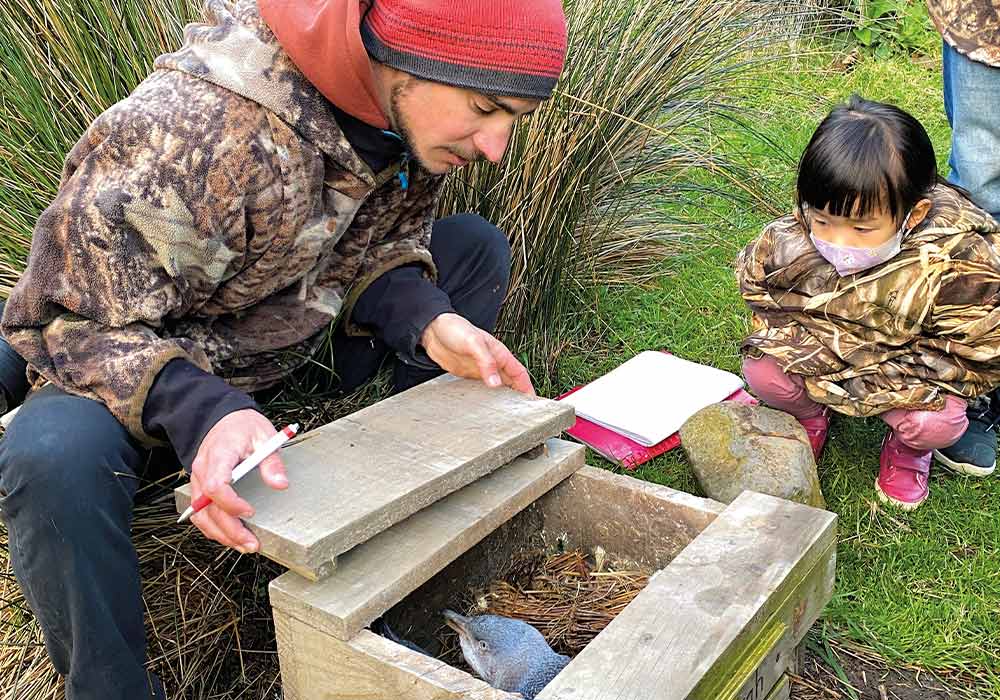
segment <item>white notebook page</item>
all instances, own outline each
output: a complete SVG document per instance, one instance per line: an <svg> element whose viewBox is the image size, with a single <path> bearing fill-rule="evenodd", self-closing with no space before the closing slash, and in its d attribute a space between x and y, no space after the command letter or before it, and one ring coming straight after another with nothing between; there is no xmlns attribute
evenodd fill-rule
<svg viewBox="0 0 1000 700"><path fill-rule="evenodd" d="M577 415L621 434L645 446L655 445L677 431L686 420L700 409L722 400L743 387L743 380L735 374L656 351L644 351L563 400L575 407Z"/></svg>

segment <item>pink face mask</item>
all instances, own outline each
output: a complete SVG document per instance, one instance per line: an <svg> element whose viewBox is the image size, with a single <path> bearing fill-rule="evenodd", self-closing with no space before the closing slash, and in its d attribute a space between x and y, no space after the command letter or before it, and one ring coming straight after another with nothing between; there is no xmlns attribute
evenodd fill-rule
<svg viewBox="0 0 1000 700"><path fill-rule="evenodd" d="M905 234L909 217L908 213L901 227L893 237L878 246L869 248L863 247L855 247L833 244L819 238L810 232L810 238L820 255L833 265L838 275L842 277L869 269L890 260L900 252L902 240Z"/></svg>

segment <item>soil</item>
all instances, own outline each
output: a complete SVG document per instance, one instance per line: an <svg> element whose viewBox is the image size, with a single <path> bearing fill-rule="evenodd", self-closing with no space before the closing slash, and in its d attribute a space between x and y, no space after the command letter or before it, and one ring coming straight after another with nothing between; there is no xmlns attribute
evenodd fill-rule
<svg viewBox="0 0 1000 700"><path fill-rule="evenodd" d="M835 700L840 698L863 700L984 700L990 696L989 691L971 679L959 678L938 678L921 669L901 668L891 668L872 657L839 648L837 654L839 661L850 684L850 688L841 680L821 656L810 651L806 651L804 668L801 676L792 677L791 700Z"/></svg>

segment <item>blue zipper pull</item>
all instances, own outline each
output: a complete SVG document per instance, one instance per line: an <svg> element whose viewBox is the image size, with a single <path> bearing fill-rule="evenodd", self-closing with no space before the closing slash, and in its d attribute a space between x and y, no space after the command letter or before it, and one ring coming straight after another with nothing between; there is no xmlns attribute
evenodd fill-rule
<svg viewBox="0 0 1000 700"><path fill-rule="evenodd" d="M400 170L398 174L402 190L406 193L409 185L409 169L410 155L408 151L404 152Z"/></svg>
<svg viewBox="0 0 1000 700"><path fill-rule="evenodd" d="M404 150L400 170L398 176L401 188L405 192L408 190L409 184L408 165L410 158L409 152ZM404 143L402 136L390 130L382 130L382 133L399 141L400 143Z"/></svg>

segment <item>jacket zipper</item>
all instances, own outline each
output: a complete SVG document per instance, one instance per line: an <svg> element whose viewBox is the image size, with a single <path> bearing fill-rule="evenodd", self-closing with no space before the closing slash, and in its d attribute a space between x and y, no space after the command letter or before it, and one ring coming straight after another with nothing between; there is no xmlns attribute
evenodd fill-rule
<svg viewBox="0 0 1000 700"><path fill-rule="evenodd" d="M405 143L404 145L404 151L397 176L404 195L408 194L410 175L409 171L410 155L409 151L405 149ZM390 130L383 130L383 134L387 135L397 140L401 143L404 143L400 135Z"/></svg>

